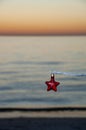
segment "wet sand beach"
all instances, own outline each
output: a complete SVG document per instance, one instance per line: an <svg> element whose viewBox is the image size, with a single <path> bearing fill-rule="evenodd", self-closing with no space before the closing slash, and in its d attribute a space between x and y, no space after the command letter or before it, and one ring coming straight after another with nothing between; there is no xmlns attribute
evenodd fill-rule
<svg viewBox="0 0 86 130"><path fill-rule="evenodd" d="M12 118L0 119L0 130L86 130L86 118L40 118L36 117L38 118Z"/></svg>
<svg viewBox="0 0 86 130"><path fill-rule="evenodd" d="M25 109L27 108L21 109L19 108L15 109L11 108L9 109L4 108L6 109L0 109L0 130L36 130L34 129L39 130L86 130L86 108L69 108L71 109L66 108L61 110L57 108L41 109Z"/></svg>

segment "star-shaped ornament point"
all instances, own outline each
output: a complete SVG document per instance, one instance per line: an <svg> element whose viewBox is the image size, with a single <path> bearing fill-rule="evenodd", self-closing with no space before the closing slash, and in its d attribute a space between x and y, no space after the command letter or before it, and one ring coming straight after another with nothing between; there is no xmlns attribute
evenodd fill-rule
<svg viewBox="0 0 86 130"><path fill-rule="evenodd" d="M48 87L47 86L47 91L54 90L56 92L57 91L57 87L60 83L61 82L57 82L56 83L54 74L51 74L51 78L50 81L47 81L45 82Z"/></svg>

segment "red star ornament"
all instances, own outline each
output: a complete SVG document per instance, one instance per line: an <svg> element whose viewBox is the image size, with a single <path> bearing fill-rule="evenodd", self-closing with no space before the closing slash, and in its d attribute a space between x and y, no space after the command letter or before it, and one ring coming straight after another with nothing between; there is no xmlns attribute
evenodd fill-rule
<svg viewBox="0 0 86 130"><path fill-rule="evenodd" d="M47 86L48 86L47 91L54 90L56 92L57 91L57 87L60 83L61 82L56 82L54 76L54 74L51 74L51 79L52 80L48 81L45 82Z"/></svg>

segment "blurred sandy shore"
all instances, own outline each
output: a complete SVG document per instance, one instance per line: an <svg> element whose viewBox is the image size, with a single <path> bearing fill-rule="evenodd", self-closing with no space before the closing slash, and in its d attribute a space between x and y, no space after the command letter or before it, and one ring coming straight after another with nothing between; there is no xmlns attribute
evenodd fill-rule
<svg viewBox="0 0 86 130"><path fill-rule="evenodd" d="M54 117L58 118L61 117L59 118L63 118L72 117L70 118L75 117L77 117L84 118L82 117L86 118L86 107L51 107L47 108L0 108L0 118L9 118L24 117L44 117L48 118L48 117L52 118L52 117L56 118Z"/></svg>
<svg viewBox="0 0 86 130"><path fill-rule="evenodd" d="M41 118L39 117L44 118L86 118L86 111L63 111L53 112L55 111L51 112L19 112L15 111L17 112L4 112L6 113L2 112L0 114L0 118L13 118L26 117L24 118L28 117L33 118L39 118L37 117Z"/></svg>
<svg viewBox="0 0 86 130"><path fill-rule="evenodd" d="M10 108L12 109L0 109L0 130L86 130L86 110L81 108L82 109L76 109L78 108L72 109L63 109L61 110L57 108L57 109L26 109L14 109Z"/></svg>

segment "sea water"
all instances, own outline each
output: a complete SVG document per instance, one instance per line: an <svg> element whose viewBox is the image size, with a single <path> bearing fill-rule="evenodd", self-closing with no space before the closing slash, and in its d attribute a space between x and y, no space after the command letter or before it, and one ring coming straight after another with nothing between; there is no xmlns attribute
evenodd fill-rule
<svg viewBox="0 0 86 130"><path fill-rule="evenodd" d="M65 106L86 106L86 36L0 36L0 107L34 107ZM50 76L52 72L55 72L55 80L60 82L60 84L57 88L58 90L57 92L51 91L47 92L47 87L45 83L45 81L46 81L50 80Z"/></svg>

